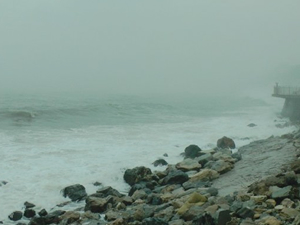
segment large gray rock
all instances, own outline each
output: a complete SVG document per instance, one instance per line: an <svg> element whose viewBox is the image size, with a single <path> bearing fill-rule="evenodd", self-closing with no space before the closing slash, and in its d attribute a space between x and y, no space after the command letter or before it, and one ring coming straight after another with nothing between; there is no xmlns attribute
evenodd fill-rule
<svg viewBox="0 0 300 225"><path fill-rule="evenodd" d="M235 148L235 144L233 140L232 139L225 136L222 138L218 139L217 143L217 147L222 148L228 148L233 149Z"/></svg>
<svg viewBox="0 0 300 225"><path fill-rule="evenodd" d="M176 168L185 172L192 170L197 170L197 171L201 168L201 164L198 163L198 160L188 158L176 164Z"/></svg>
<svg viewBox="0 0 300 225"><path fill-rule="evenodd" d="M223 174L229 171L233 168L233 164L229 163L230 162L226 162L223 160L217 160L216 162L212 163L211 169L212 169L216 171L221 174Z"/></svg>
<svg viewBox="0 0 300 225"><path fill-rule="evenodd" d="M139 167L136 167L132 169L127 169L125 172L123 177L126 183L127 183L131 186L142 181L150 180L151 175L152 173L150 169L143 166Z"/></svg>
<svg viewBox="0 0 300 225"><path fill-rule="evenodd" d="M201 150L199 146L195 145L189 145L189 146L185 148L185 158L194 158L200 156L200 154Z"/></svg>
<svg viewBox="0 0 300 225"><path fill-rule="evenodd" d="M174 171L170 171L168 175L164 178L162 183L165 184L181 184L187 181L189 178L187 174L180 170L176 170Z"/></svg>
<svg viewBox="0 0 300 225"><path fill-rule="evenodd" d="M270 186L271 196L272 198L276 200L279 199L279 200L289 197L292 189L292 186L288 186L281 188L280 188L276 186L272 186L271 188Z"/></svg>
<svg viewBox="0 0 300 225"><path fill-rule="evenodd" d="M8 216L10 220L15 221L17 221L21 219L23 215L24 214L20 211L16 211L12 213Z"/></svg>
<svg viewBox="0 0 300 225"><path fill-rule="evenodd" d="M62 192L64 197L68 197L73 201L79 201L85 198L87 195L86 191L84 186L79 184L75 184L67 187L62 190Z"/></svg>
<svg viewBox="0 0 300 225"><path fill-rule="evenodd" d="M106 211L107 209L108 203L112 203L113 199L112 197L102 198L92 197L88 197L86 200L86 204L84 210L86 211L90 211L94 213L102 213Z"/></svg>

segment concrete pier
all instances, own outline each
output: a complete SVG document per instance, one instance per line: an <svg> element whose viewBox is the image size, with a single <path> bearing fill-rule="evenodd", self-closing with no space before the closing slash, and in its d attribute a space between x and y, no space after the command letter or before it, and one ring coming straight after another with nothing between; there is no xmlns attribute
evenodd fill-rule
<svg viewBox="0 0 300 225"><path fill-rule="evenodd" d="M300 120L300 87L295 87L279 86L277 83L276 86L274 88L274 92L272 96L282 98L286 99L282 110L282 115L291 119L292 120Z"/></svg>

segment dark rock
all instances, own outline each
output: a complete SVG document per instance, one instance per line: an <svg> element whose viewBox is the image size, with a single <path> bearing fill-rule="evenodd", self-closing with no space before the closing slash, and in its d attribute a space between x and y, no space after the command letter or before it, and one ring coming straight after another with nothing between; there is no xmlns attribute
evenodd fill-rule
<svg viewBox="0 0 300 225"><path fill-rule="evenodd" d="M68 197L73 201L79 201L84 199L87 195L85 188L85 187L79 184L75 184L67 187L62 190L62 192L64 197Z"/></svg>
<svg viewBox="0 0 300 225"><path fill-rule="evenodd" d="M120 198L125 196L125 195L120 193L115 189L110 186L106 186L108 187L104 187L96 191L98 192L95 193L102 194L102 198L104 198L110 195L113 196L119 197Z"/></svg>
<svg viewBox="0 0 300 225"><path fill-rule="evenodd" d="M168 154L166 153L163 154L164 157L168 157Z"/></svg>
<svg viewBox="0 0 300 225"><path fill-rule="evenodd" d="M238 161L242 160L242 154L239 152L235 152L237 153L233 153L231 157L237 160Z"/></svg>
<svg viewBox="0 0 300 225"><path fill-rule="evenodd" d="M102 213L106 211L109 203L113 203L113 199L112 197L102 198L93 197L89 196L86 200L86 204L84 210L87 211L91 211L93 213Z"/></svg>
<svg viewBox="0 0 300 225"><path fill-rule="evenodd" d="M125 172L123 177L126 183L127 183L131 186L135 184L141 182L139 181L144 181L151 180L151 175L152 173L150 169L143 166L139 167L136 167L132 169L127 169Z"/></svg>
<svg viewBox="0 0 300 225"><path fill-rule="evenodd" d="M218 189L216 188L212 187L210 188L209 188L205 191L208 193L212 196L217 196L218 194Z"/></svg>
<svg viewBox="0 0 300 225"><path fill-rule="evenodd" d="M93 185L96 186L102 186L102 183L100 182L94 182Z"/></svg>
<svg viewBox="0 0 300 225"><path fill-rule="evenodd" d="M28 225L25 223L20 222L15 225ZM1 225L1 221L0 223ZM2 222L2 224L3 224L3 223Z"/></svg>
<svg viewBox="0 0 300 225"><path fill-rule="evenodd" d="M254 216L254 211L249 208L245 207L244 207L240 209L235 213L239 216L238 217L245 219L248 218L253 218Z"/></svg>
<svg viewBox="0 0 300 225"><path fill-rule="evenodd" d="M32 203L26 201L24 204L24 205L26 209L33 208L36 206Z"/></svg>
<svg viewBox="0 0 300 225"><path fill-rule="evenodd" d="M197 157L201 155L200 152L201 150L199 146L195 145L189 145L189 146L185 148L185 158L193 158Z"/></svg>
<svg viewBox="0 0 300 225"><path fill-rule="evenodd" d="M159 160L155 160L152 164L156 167L159 166L164 166L169 164L165 161L167 160L161 159L157 159Z"/></svg>
<svg viewBox="0 0 300 225"><path fill-rule="evenodd" d="M9 219L13 221L17 221L21 219L23 215L24 214L20 211L16 211L12 213L8 216Z"/></svg>
<svg viewBox="0 0 300 225"><path fill-rule="evenodd" d="M161 195L155 194L150 194L147 199L147 203L153 205L161 205L163 202L160 196Z"/></svg>
<svg viewBox="0 0 300 225"><path fill-rule="evenodd" d="M202 155L197 158L198 159L198 163L202 165L203 166L208 162L212 160L213 158L211 154L209 153L205 153L207 154Z"/></svg>
<svg viewBox="0 0 300 225"><path fill-rule="evenodd" d="M161 219L153 217L154 218L147 218L142 221L142 225L167 225L169 224Z"/></svg>
<svg viewBox="0 0 300 225"><path fill-rule="evenodd" d="M67 212L61 216L60 220L61 220L60 224L71 224L79 220L80 218L80 213L78 212L68 211L70 212Z"/></svg>
<svg viewBox="0 0 300 225"><path fill-rule="evenodd" d="M0 187L5 185L9 182L4 181L0 181Z"/></svg>
<svg viewBox="0 0 300 225"><path fill-rule="evenodd" d="M246 126L251 127L253 127L258 126L256 124L252 123L251 123Z"/></svg>
<svg viewBox="0 0 300 225"><path fill-rule="evenodd" d="M189 181L184 182L182 185L185 190L187 190L193 188L209 187L211 186L211 183L207 181L200 181L202 180L197 181L193 181L187 180Z"/></svg>
<svg viewBox="0 0 300 225"><path fill-rule="evenodd" d="M299 174L300 172L300 159L297 160L293 162L292 161L291 168L295 173Z"/></svg>
<svg viewBox="0 0 300 225"><path fill-rule="evenodd" d="M243 207L243 202L239 201L234 201L232 205L231 203L230 209L232 212L236 212Z"/></svg>
<svg viewBox="0 0 300 225"><path fill-rule="evenodd" d="M30 208L29 209L25 209L24 214L25 217L30 218L34 217L36 214L35 210L34 210Z"/></svg>
<svg viewBox="0 0 300 225"><path fill-rule="evenodd" d="M181 184L187 181L189 178L187 174L179 170L174 170L176 171L171 171L163 180L163 184Z"/></svg>
<svg viewBox="0 0 300 225"><path fill-rule="evenodd" d="M229 171L233 168L233 164L230 163L220 159L221 160L218 160L212 163L211 168L212 169L216 171L220 174L223 174Z"/></svg>
<svg viewBox="0 0 300 225"><path fill-rule="evenodd" d="M221 209L217 211L216 216L216 224L219 225L226 225L227 223L227 222L231 221L231 218L230 211L228 210Z"/></svg>
<svg viewBox="0 0 300 225"><path fill-rule="evenodd" d="M193 224L196 225L216 225L214 218L210 215L206 213L204 213L198 216L193 220Z"/></svg>
<svg viewBox="0 0 300 225"><path fill-rule="evenodd" d="M49 213L44 209L42 209L39 213L38 211L38 215L42 217L47 215Z"/></svg>
<svg viewBox="0 0 300 225"><path fill-rule="evenodd" d="M235 148L235 144L233 140L232 139L225 136L224 137L218 140L217 143L217 147L222 148L228 148L233 149Z"/></svg>

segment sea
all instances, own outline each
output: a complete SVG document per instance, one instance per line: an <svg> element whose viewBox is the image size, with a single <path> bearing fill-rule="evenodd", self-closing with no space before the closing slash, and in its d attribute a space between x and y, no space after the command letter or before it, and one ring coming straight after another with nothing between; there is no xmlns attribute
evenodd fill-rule
<svg viewBox="0 0 300 225"><path fill-rule="evenodd" d="M202 149L210 149L216 147L217 140L224 136L232 138L236 144L236 149L255 140L281 135L295 130L295 126L287 126L288 120L279 116L284 101L275 101L270 98L260 99L247 96L230 98L224 96L206 97L202 96L176 97L142 97L131 95L109 95L73 93L28 94L4 93L0 97L0 220L7 224L14 224L8 220L8 215L14 211L24 211L24 202L28 201L35 204L37 211L44 208L49 212L56 209L56 205L70 200L63 197L61 191L65 187L75 184L80 184L84 186L88 194L94 193L99 187L95 185L96 181L104 186L111 186L123 193L128 192L129 187L123 180L124 170L138 166L145 166L153 170L164 170L166 167L154 167L152 163L157 159L164 158L168 163L173 164L182 160L181 154L188 145L195 144ZM66 206L65 210L78 208L81 203L73 203ZM255 123L254 127L247 126L251 123Z"/></svg>

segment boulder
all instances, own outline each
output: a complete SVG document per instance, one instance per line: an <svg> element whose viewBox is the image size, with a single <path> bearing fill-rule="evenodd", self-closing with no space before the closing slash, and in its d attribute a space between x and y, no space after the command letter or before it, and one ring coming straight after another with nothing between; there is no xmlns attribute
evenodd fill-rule
<svg viewBox="0 0 300 225"><path fill-rule="evenodd" d="M143 166L139 167L136 167L132 169L127 169L125 172L123 177L126 183L127 183L131 186L135 184L141 182L139 181L144 181L151 180L151 178L150 178L152 173L150 169Z"/></svg>
<svg viewBox="0 0 300 225"><path fill-rule="evenodd" d="M68 211L70 212L67 212L60 217L61 223L64 224L71 224L79 220L80 218L80 213L78 212Z"/></svg>
<svg viewBox="0 0 300 225"><path fill-rule="evenodd" d="M249 218L253 218L254 216L254 211L247 207L244 207L240 209L236 212L238 216L239 217L244 219Z"/></svg>
<svg viewBox="0 0 300 225"><path fill-rule="evenodd" d="M24 214L25 217L27 218L31 218L35 216L36 214L35 210L34 210L30 208L29 209L25 209Z"/></svg>
<svg viewBox="0 0 300 225"><path fill-rule="evenodd" d="M23 215L24 214L20 211L16 211L12 213L8 216L9 219L13 221L17 221L21 219Z"/></svg>
<svg viewBox="0 0 300 225"><path fill-rule="evenodd" d="M87 195L86 191L84 186L79 184L75 184L67 187L62 190L63 195L64 197L68 197L73 201L79 201L84 199Z"/></svg>
<svg viewBox="0 0 300 225"><path fill-rule="evenodd" d="M213 159L212 154L208 153L207 153L203 155L202 155L198 157L197 156L198 163L202 165L203 166L208 162L212 160Z"/></svg>
<svg viewBox="0 0 300 225"><path fill-rule="evenodd" d="M24 204L24 205L26 209L33 208L36 206L32 203L26 201Z"/></svg>
<svg viewBox="0 0 300 225"><path fill-rule="evenodd" d="M91 197L89 196L86 200L86 204L84 210L87 211L91 211L93 213L102 213L106 211L108 206L108 203L112 203L113 199L112 197L103 198Z"/></svg>
<svg viewBox="0 0 300 225"><path fill-rule="evenodd" d="M169 164L165 161L167 160L161 159L157 159L159 160L155 160L152 164L156 167L159 166L165 166Z"/></svg>
<svg viewBox="0 0 300 225"><path fill-rule="evenodd" d="M42 209L39 213L38 211L38 215L41 217L45 216L49 213L44 209Z"/></svg>
<svg viewBox="0 0 300 225"><path fill-rule="evenodd" d="M200 156L200 154L201 150L199 146L195 145L189 145L189 146L185 148L185 158L194 158Z"/></svg>
<svg viewBox="0 0 300 225"><path fill-rule="evenodd" d="M192 170L197 170L197 171L201 168L201 164L198 163L198 160L188 158L176 164L176 168L185 172Z"/></svg>
<svg viewBox="0 0 300 225"><path fill-rule="evenodd" d="M212 169L216 171L220 174L223 174L229 171L233 168L233 164L229 163L230 162L226 162L223 160L217 160L216 162L212 163L211 168Z"/></svg>
<svg viewBox="0 0 300 225"><path fill-rule="evenodd" d="M185 182L189 179L187 174L180 170L177 170L169 172L169 174L164 178L162 182L164 185L167 184L181 184Z"/></svg>
<svg viewBox="0 0 300 225"><path fill-rule="evenodd" d="M110 186L106 186L108 187L104 187L96 191L98 192L95 193L103 195L101 197L103 198L109 196L109 195L114 196L121 198L125 196L125 195L120 193L115 189Z"/></svg>
<svg viewBox="0 0 300 225"><path fill-rule="evenodd" d="M207 181L211 181L218 178L219 177L219 173L217 171L210 169L204 169L202 170L196 174L194 175L190 178L191 182L196 181L203 181L203 182Z"/></svg>
<svg viewBox="0 0 300 225"><path fill-rule="evenodd" d="M219 225L226 225L227 223L227 222L231 221L231 217L230 212L229 210L221 209L219 209L216 213L215 218L216 224Z"/></svg>
<svg viewBox="0 0 300 225"><path fill-rule="evenodd" d="M144 225L168 225L168 222L166 222L163 220L158 218L152 217L151 218L147 218L143 220L141 224Z"/></svg>
<svg viewBox="0 0 300 225"><path fill-rule="evenodd" d="M223 138L219 139L218 139L217 143L217 147L220 148L228 148L233 149L235 148L235 144L233 140L232 139L225 136Z"/></svg>
<svg viewBox="0 0 300 225"><path fill-rule="evenodd" d="M297 160L293 162L292 161L291 168L295 173L299 174L300 172L300 159Z"/></svg>
<svg viewBox="0 0 300 225"><path fill-rule="evenodd" d="M292 189L292 186L288 186L281 188L280 188L276 186L271 186L270 189L271 193L271 197L276 200L283 200L285 198L289 197Z"/></svg>

